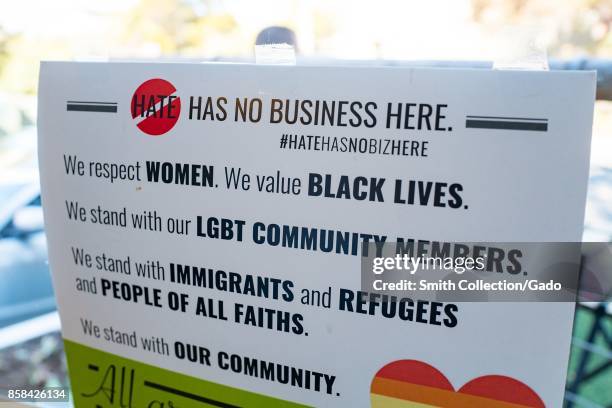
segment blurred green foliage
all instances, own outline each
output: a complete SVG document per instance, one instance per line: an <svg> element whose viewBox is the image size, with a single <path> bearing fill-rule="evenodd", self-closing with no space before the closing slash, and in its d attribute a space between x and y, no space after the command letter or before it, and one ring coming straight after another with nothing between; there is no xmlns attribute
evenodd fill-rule
<svg viewBox="0 0 612 408"><path fill-rule="evenodd" d="M612 406L612 366L598 375L587 381L579 388L579 395L584 398L593 403L603 407L608 407ZM573 337L586 342L592 329L595 317L593 311L585 308L577 308L575 317ZM571 348L568 373L568 384L576 379L579 362L584 350L574 343ZM587 373L608 361L605 356L596 353L592 353L586 367ZM598 335L594 340L593 345L603 350L609 350L607 342L602 335ZM603 320L603 327L607 333L612 333L612 318L608 317Z"/></svg>
<svg viewBox="0 0 612 408"><path fill-rule="evenodd" d="M8 32L0 26L0 92L36 94L39 61L47 59L69 59L95 56L100 57L153 59L166 56L176 56L200 58L231 57L250 57L256 33L268 24L284 25L296 30L301 51L315 55L321 53L337 57L357 40L361 50L381 49L380 53L363 55L395 58L406 40L401 35L385 36L381 33L400 9L391 0L359 4L346 0L336 2L288 0L281 1L261 0L256 3L232 0L142 0L98 2L92 0L78 3L60 2L56 10L52 4L47 10L56 14L28 22L29 9L16 3L8 6L21 12L22 32ZM503 27L515 25L535 26L542 32L550 55L563 58L584 55L604 57L612 55L612 0L450 0L435 2L441 8L462 4L464 10L471 10L468 16L456 16L453 20L463 27L478 33L475 40L493 38ZM425 0L419 0L401 10L416 11L433 7ZM355 20L351 17L354 7L372 11L364 15L372 21ZM448 42L459 41L447 33L433 31ZM371 34L362 36L363 26L368 26ZM275 13L273 22L266 16ZM418 40L427 42L428 35Z"/></svg>

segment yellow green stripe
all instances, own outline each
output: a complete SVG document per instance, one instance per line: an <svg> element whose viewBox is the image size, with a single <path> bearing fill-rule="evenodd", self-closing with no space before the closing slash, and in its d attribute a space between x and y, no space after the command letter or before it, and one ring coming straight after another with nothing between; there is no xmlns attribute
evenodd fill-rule
<svg viewBox="0 0 612 408"><path fill-rule="evenodd" d="M74 403L76 407L114 406L121 407L169 407L169 400L177 407L223 407L227 408L238 407L306 407L304 405L211 382L121 357L64 339Z"/></svg>

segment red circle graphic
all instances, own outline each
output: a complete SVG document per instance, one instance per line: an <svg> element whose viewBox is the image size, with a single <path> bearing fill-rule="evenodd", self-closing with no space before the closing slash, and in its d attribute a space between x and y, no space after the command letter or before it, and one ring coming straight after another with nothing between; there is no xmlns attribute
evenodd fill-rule
<svg viewBox="0 0 612 408"><path fill-rule="evenodd" d="M176 93L176 88L168 81L159 78L155 78L146 81L137 88L133 95L130 106L131 114L139 129L148 135L155 136L163 135L174 127L180 115L181 105L180 97Z"/></svg>

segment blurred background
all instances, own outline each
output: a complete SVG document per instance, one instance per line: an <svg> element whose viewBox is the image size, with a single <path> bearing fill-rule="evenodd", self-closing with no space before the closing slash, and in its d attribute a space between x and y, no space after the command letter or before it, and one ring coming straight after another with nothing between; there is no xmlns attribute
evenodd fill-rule
<svg viewBox="0 0 612 408"><path fill-rule="evenodd" d="M68 384L62 345L48 267L40 201L36 152L36 94L40 60L104 60L108 59L254 61L254 41L265 27L278 26L289 28L297 50L299 64L339 59L381 64L415 60L476 61L509 61L517 58L539 63L551 57L551 68L598 68L599 80L612 73L612 0L414 0L410 1L236 0L135 0L69 1L0 0L0 389L10 386L63 386ZM612 309L608 302L578 304L566 395L566 406L612 407ZM610 94L599 92L595 110L590 178L584 237L585 241L611 242L612 236L612 103ZM273 42L275 35L268 31L260 39Z"/></svg>

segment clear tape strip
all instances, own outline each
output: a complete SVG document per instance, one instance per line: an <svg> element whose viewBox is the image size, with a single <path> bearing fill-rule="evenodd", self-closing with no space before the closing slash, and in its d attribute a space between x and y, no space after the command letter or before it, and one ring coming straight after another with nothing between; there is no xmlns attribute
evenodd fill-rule
<svg viewBox="0 0 612 408"><path fill-rule="evenodd" d="M294 47L292 45L284 43L285 44L273 44L255 45L255 59L257 64L287 65L296 65L296 55Z"/></svg>

